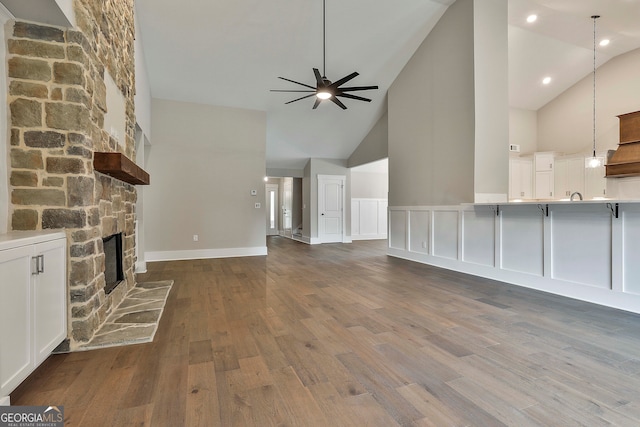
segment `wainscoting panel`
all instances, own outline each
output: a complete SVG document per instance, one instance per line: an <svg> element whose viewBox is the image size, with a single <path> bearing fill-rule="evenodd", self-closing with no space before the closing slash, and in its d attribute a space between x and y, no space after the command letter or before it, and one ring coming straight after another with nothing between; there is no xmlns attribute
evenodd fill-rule
<svg viewBox="0 0 640 427"><path fill-rule="evenodd" d="M433 255L439 257L451 259L458 259L458 228L459 212L456 210L433 211Z"/></svg>
<svg viewBox="0 0 640 427"><path fill-rule="evenodd" d="M508 270L541 276L543 275L544 249L544 215L537 206L520 206L516 207L506 206L501 210L501 268Z"/></svg>
<svg viewBox="0 0 640 427"><path fill-rule="evenodd" d="M398 249L405 251L407 250L407 211L403 210L396 210L390 209L389 212L389 248Z"/></svg>
<svg viewBox="0 0 640 427"><path fill-rule="evenodd" d="M462 226L463 228L462 238L463 244L463 261L482 265L495 266L495 243L494 239L495 231L495 212L489 206L479 206L472 210L462 212L463 218Z"/></svg>
<svg viewBox="0 0 640 427"><path fill-rule="evenodd" d="M623 232L622 230L623 240L623 252L624 256L623 261L623 290L627 292L640 295L640 207L636 206L624 206L621 213Z"/></svg>
<svg viewBox="0 0 640 427"><path fill-rule="evenodd" d="M552 274L554 278L609 289L611 288L611 244L612 228L610 212L602 205L598 204L589 206L583 205L579 211L570 206L562 205L555 205L550 208L550 212L552 232Z"/></svg>
<svg viewBox="0 0 640 427"><path fill-rule="evenodd" d="M381 238L385 239L387 238L388 222L388 199L382 199L378 201L378 231L383 237Z"/></svg>
<svg viewBox="0 0 640 427"><path fill-rule="evenodd" d="M585 201L581 202L556 202L493 204L467 204L456 206L415 206L389 207L389 255L413 261L484 277L633 312L640 313L640 202ZM425 238L429 242L424 249Z"/></svg>
<svg viewBox="0 0 640 427"><path fill-rule="evenodd" d="M352 214L351 223L351 236L353 240L378 239L386 239L387 235L387 209L388 203L386 199L358 199L354 198L351 202L351 210Z"/></svg>
<svg viewBox="0 0 640 427"><path fill-rule="evenodd" d="M428 254L430 245L429 231L430 227L430 211L426 210L412 210L409 212L410 234L410 251L412 252Z"/></svg>

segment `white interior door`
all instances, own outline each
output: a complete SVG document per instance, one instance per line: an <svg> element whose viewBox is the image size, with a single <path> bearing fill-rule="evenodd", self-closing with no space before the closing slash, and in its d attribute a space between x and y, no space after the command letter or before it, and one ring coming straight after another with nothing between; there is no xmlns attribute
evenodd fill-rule
<svg viewBox="0 0 640 427"><path fill-rule="evenodd" d="M344 226L344 185L346 180L345 176L318 175L318 237L321 243L339 242L343 242Z"/></svg>
<svg viewBox="0 0 640 427"><path fill-rule="evenodd" d="M266 202L265 200L266 211L267 235L278 235L278 216L277 212L278 206L278 184L266 184Z"/></svg>

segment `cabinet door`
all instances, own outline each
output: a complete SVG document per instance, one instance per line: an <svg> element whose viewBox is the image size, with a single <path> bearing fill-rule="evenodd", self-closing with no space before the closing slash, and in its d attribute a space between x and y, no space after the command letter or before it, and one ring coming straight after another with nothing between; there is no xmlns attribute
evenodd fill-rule
<svg viewBox="0 0 640 427"><path fill-rule="evenodd" d="M556 197L561 198L568 197L570 196L569 173L569 161L566 159L556 159L554 163L554 193Z"/></svg>
<svg viewBox="0 0 640 427"><path fill-rule="evenodd" d="M509 189L509 197L512 199L527 199L532 197L532 189L533 185L532 172L533 167L531 160L511 159L510 162Z"/></svg>
<svg viewBox="0 0 640 427"><path fill-rule="evenodd" d="M521 198L526 199L531 199L533 196L533 161L525 160L521 162L521 175L520 179L521 187Z"/></svg>
<svg viewBox="0 0 640 427"><path fill-rule="evenodd" d="M569 195L574 192L580 192L584 197L585 193L585 173L584 158L580 157L581 158L570 159L568 165L568 169Z"/></svg>
<svg viewBox="0 0 640 427"><path fill-rule="evenodd" d="M535 153L535 171L552 171L554 166L554 153Z"/></svg>
<svg viewBox="0 0 640 427"><path fill-rule="evenodd" d="M64 240L54 240L36 245L35 252L40 258L40 273L34 276L34 301L35 363L39 364L46 359L53 349L63 341L66 336L66 286L65 282L66 272L66 246Z"/></svg>
<svg viewBox="0 0 640 427"><path fill-rule="evenodd" d="M551 171L546 171L544 172L536 172L535 191L536 195L536 199L547 199L553 197L553 175Z"/></svg>
<svg viewBox="0 0 640 427"><path fill-rule="evenodd" d="M0 392L0 396L6 396L29 375L33 368L32 343L31 280L32 246L24 246L16 248L0 251Z"/></svg>

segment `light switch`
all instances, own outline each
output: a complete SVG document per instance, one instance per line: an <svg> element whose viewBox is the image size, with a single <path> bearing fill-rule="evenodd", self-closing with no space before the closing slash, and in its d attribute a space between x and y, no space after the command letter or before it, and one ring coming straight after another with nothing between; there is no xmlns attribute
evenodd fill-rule
<svg viewBox="0 0 640 427"><path fill-rule="evenodd" d="M257 194L257 190L251 190L250 193L252 196L256 196Z"/></svg>

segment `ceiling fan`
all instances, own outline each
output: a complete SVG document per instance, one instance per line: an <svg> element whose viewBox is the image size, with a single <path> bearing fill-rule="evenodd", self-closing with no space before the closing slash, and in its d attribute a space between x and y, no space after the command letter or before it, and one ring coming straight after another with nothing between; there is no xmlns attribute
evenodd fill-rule
<svg viewBox="0 0 640 427"><path fill-rule="evenodd" d="M326 14L326 0L323 0L323 72L322 76L317 68L313 68L316 81L316 87L306 84L282 77L277 78L309 88L304 90L270 90L273 92L300 92L309 94L287 102L284 104L289 104L304 99L315 96L316 98L312 109L316 109L323 100L330 100L344 110L348 108L336 97L340 97L362 101L371 102L371 99L351 94L347 92L378 89L378 85L372 86L340 87L360 74L354 72L334 82L330 81L326 76Z"/></svg>

